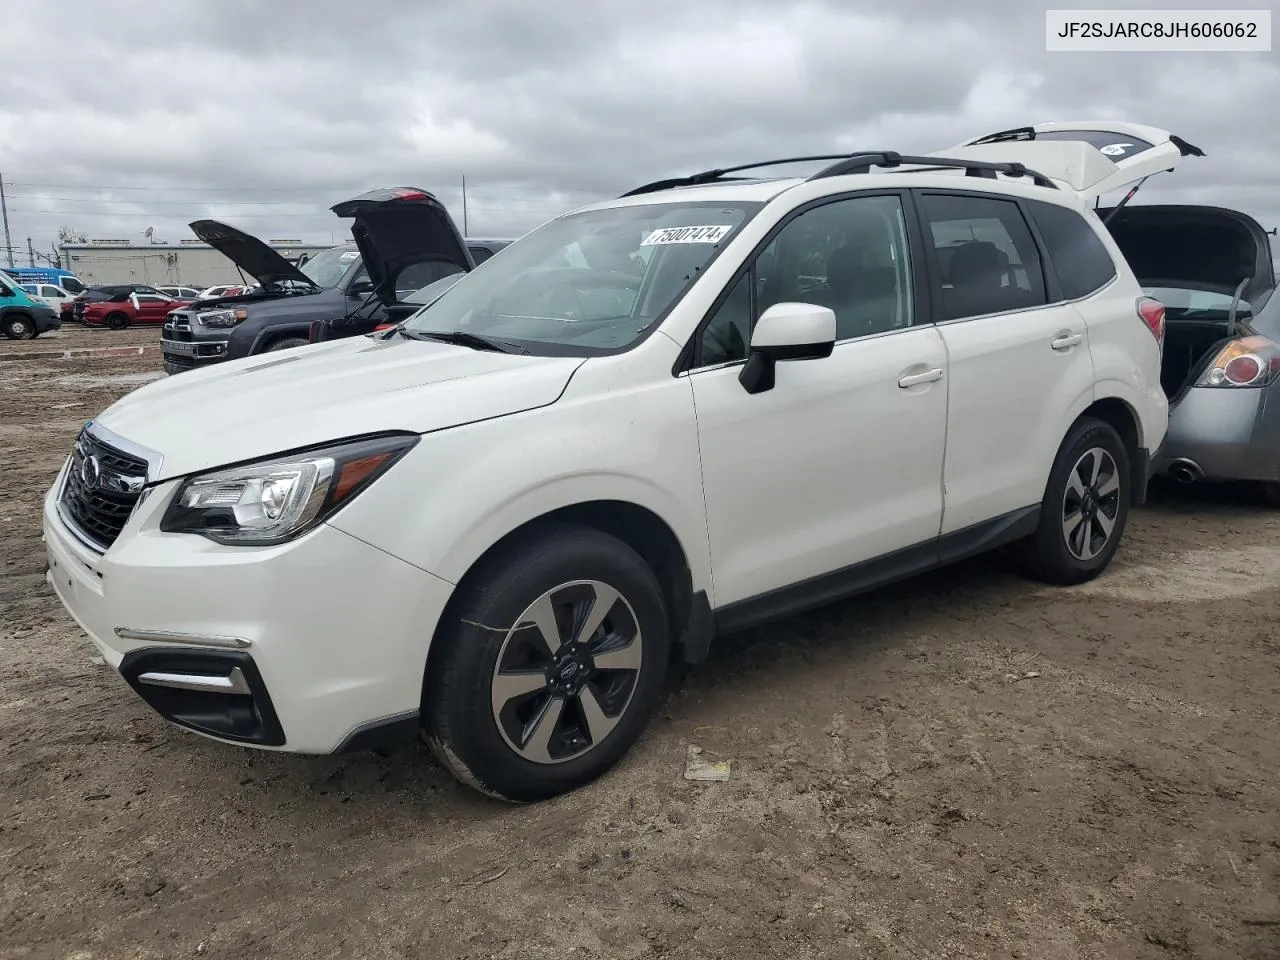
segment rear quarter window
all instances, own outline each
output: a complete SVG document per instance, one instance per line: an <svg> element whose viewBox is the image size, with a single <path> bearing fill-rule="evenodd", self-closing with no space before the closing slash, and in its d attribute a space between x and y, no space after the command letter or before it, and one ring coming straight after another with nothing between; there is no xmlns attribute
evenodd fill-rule
<svg viewBox="0 0 1280 960"><path fill-rule="evenodd" d="M1109 252L1090 224L1078 213L1066 207L1041 201L1027 201L1027 207L1040 233L1050 260L1057 275L1064 300L1074 300L1087 296L1108 283L1116 276L1116 268Z"/></svg>

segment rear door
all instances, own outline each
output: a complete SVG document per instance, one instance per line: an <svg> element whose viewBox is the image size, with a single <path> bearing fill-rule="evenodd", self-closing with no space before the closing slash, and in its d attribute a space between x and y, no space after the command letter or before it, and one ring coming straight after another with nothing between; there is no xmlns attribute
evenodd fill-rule
<svg viewBox="0 0 1280 960"><path fill-rule="evenodd" d="M933 155L1001 162L1020 162L1091 200L1159 173L1173 171L1185 156L1205 156L1203 151L1166 130L1141 124L1113 121L1045 122L986 135Z"/></svg>
<svg viewBox="0 0 1280 960"><path fill-rule="evenodd" d="M920 190L917 195L928 253L933 316L947 351L949 384L942 535L1039 505L1052 461L1061 441L1063 411L1073 408L1081 396L1092 397L1094 377L1086 324L1073 305L1052 301L1040 253L1020 203L1015 199L968 191Z"/></svg>

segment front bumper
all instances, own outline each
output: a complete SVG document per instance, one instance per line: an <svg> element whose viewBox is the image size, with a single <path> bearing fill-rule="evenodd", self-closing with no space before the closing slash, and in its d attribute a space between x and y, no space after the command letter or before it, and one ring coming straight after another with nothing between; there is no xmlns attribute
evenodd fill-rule
<svg viewBox="0 0 1280 960"><path fill-rule="evenodd" d="M170 339L170 329L166 326L161 342L165 371L171 374L206 366L227 360L228 339L200 340L180 340Z"/></svg>
<svg viewBox="0 0 1280 960"><path fill-rule="evenodd" d="M1170 407L1168 431L1156 467L1157 474L1168 474L1182 467L1189 469L1193 479L1216 481L1280 481L1280 392L1273 386L1258 389L1199 387L1189 389L1179 402Z"/></svg>
<svg viewBox="0 0 1280 960"><path fill-rule="evenodd" d="M219 740L302 753L330 753L372 744L376 730L402 734L416 725L428 646L453 586L326 524L290 543L268 548L229 548L193 535L161 534L158 521L178 481L162 483L143 498L113 545L104 554L89 549L75 536L56 508L61 476L44 501L44 528L50 580L61 602L105 658L152 707L173 723Z"/></svg>

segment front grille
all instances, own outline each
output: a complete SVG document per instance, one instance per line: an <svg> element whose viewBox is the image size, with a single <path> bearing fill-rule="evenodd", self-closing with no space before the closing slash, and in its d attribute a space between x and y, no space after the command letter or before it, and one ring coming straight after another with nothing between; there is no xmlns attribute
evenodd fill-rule
<svg viewBox="0 0 1280 960"><path fill-rule="evenodd" d="M176 311L170 314L162 330L162 339L183 342L190 342L193 338L191 330L191 324L190 315Z"/></svg>
<svg viewBox="0 0 1280 960"><path fill-rule="evenodd" d="M138 501L147 478L147 464L144 460L115 448L94 437L87 429L82 429L75 446L60 501L64 517L90 543L105 551L115 541Z"/></svg>

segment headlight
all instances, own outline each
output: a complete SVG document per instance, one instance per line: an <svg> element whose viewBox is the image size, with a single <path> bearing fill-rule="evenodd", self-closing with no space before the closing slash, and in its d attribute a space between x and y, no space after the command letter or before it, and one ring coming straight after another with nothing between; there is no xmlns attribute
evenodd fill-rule
<svg viewBox="0 0 1280 960"><path fill-rule="evenodd" d="M221 544L262 546L285 542L313 528L362 491L416 443L417 435L395 434L352 441L188 478L181 486L161 521L162 532L199 534Z"/></svg>
<svg viewBox="0 0 1280 960"><path fill-rule="evenodd" d="M247 318L247 311L241 308L219 310L196 313L195 318L198 323L209 327L222 328L233 327Z"/></svg>

